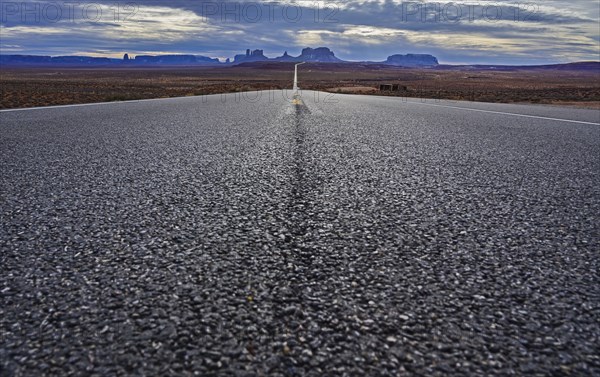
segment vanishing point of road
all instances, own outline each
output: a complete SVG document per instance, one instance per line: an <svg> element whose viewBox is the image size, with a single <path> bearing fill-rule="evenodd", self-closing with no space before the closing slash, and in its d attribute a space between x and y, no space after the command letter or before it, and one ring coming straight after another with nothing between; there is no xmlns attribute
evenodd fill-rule
<svg viewBox="0 0 600 377"><path fill-rule="evenodd" d="M303 93L304 104L293 104L278 92L249 93L0 112L0 375L119 375L354 376L413 375L600 375L600 315L599 242L600 184L600 111L548 107Z"/></svg>

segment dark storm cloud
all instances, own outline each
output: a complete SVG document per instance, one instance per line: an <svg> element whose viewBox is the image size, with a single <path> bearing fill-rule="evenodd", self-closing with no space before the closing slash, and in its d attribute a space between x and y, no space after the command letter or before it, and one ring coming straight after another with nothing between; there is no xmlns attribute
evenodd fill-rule
<svg viewBox="0 0 600 377"><path fill-rule="evenodd" d="M77 8L66 9L66 3L48 1L17 3L3 2L0 17L3 33L1 52L55 53L90 52L105 54L151 52L201 53L223 57L230 56L247 48L263 48L267 54L280 54L285 50L296 55L302 47L324 45L332 48L342 58L354 60L383 60L388 54L406 52L430 52L449 62L483 61L492 57L499 62L533 62L579 60L597 54L597 39L598 7L587 0L553 1L526 4L504 1L455 2L389 1L304 2L208 1L169 1L119 2L102 0L94 2L80 2ZM62 18L56 17L56 4L62 8ZM95 19L98 9L102 10L102 16Z"/></svg>

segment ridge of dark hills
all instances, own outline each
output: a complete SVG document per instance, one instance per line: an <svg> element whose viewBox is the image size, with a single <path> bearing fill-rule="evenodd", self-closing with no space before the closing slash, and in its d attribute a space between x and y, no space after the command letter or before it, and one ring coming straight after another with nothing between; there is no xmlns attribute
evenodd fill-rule
<svg viewBox="0 0 600 377"><path fill-rule="evenodd" d="M6 67L59 67L63 68L78 67L104 67L108 68L137 67L169 67L173 66L182 67L234 67L260 69L289 70L295 63L305 62L313 69L344 70L357 70L362 68L387 70L392 69L408 69L412 68L446 70L482 70L511 71L527 69L542 70L600 71L600 61L586 61L556 64L530 65L485 65L481 64L463 65L439 64L436 57L426 54L396 54L389 56L387 60L382 62L372 61L345 61L338 58L328 47L304 48L299 56L288 55L286 51L281 57L269 58L264 55L262 50L246 50L246 54L236 55L233 61L220 62L218 59L200 55L183 54L159 55L139 55L131 59L127 53L123 59L85 56L49 56L27 55L0 55L0 65Z"/></svg>

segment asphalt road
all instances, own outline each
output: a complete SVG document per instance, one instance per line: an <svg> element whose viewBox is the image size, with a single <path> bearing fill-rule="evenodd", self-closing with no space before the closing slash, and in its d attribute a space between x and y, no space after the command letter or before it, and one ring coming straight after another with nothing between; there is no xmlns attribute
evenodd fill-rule
<svg viewBox="0 0 600 377"><path fill-rule="evenodd" d="M293 105L278 93L259 92L237 97L229 95L0 112L0 364L2 375L311 375L506 375L511 374L600 375L600 281L599 277L600 149L600 112L549 107L426 101L305 92L303 105Z"/></svg>

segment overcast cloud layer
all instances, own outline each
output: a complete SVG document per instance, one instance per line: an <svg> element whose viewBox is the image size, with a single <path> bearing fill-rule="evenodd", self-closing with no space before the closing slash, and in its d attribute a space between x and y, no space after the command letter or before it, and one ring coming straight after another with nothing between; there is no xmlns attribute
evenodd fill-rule
<svg viewBox="0 0 600 377"><path fill-rule="evenodd" d="M88 2L32 1L9 2L2 0L0 5L0 48L2 54L86 55L115 56L145 54L184 53L226 58L249 49L263 48L267 56L279 56L286 50L293 55L298 55L303 47L330 47L341 59L381 61L393 53L432 53L443 63L534 64L600 59L600 6L597 0L554 0L539 2L485 1L435 2L430 1L354 0L339 2L313 1L133 1L129 2L103 1Z"/></svg>

